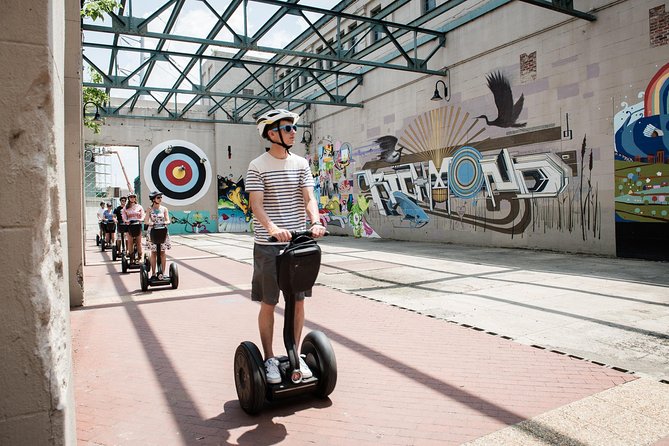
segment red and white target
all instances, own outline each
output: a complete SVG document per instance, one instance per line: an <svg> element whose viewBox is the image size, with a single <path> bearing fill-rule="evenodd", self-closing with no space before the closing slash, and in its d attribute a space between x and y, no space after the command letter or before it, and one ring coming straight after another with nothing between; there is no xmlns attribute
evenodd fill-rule
<svg viewBox="0 0 669 446"><path fill-rule="evenodd" d="M150 191L157 190L163 194L163 203L181 206L192 204L204 196L211 185L212 173L211 166L204 152L194 144L183 140L169 140L156 145L147 156L144 167L144 176Z"/></svg>

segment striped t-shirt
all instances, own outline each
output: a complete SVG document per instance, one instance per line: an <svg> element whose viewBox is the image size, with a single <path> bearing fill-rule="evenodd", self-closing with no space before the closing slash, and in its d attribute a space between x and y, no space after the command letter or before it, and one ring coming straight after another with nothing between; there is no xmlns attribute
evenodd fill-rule
<svg viewBox="0 0 669 446"><path fill-rule="evenodd" d="M302 157L290 153L286 159L277 159L267 152L252 161L249 166L245 182L245 192L259 191L263 192L263 207L271 222L282 229L299 231L306 229L306 210L303 195L303 187L313 187L314 183L307 160ZM265 227L261 225L254 215L255 244L274 244L267 241L269 234Z"/></svg>

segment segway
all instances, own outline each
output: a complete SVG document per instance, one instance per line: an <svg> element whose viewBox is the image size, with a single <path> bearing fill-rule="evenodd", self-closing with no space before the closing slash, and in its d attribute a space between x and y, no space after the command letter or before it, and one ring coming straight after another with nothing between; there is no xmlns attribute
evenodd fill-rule
<svg viewBox="0 0 669 446"><path fill-rule="evenodd" d="M121 258L122 273L127 273L129 269L138 269L143 265L148 268L150 265L149 257L145 255L143 261L138 258L138 253L137 240L132 247L134 247L133 252L126 254L124 253ZM142 221L131 220L127 226L128 232L133 239L141 235L142 229ZM141 244L141 237L139 242Z"/></svg>
<svg viewBox="0 0 669 446"><path fill-rule="evenodd" d="M128 225L122 223L118 223L118 229L117 238L115 244L112 248L112 260L115 261L121 257L126 255L126 242L125 238L128 230Z"/></svg>
<svg viewBox="0 0 669 446"><path fill-rule="evenodd" d="M150 264L143 263L140 268L140 283L142 291L147 291L149 286L161 286L170 285L174 289L178 288L179 281L177 264L170 263L169 271L169 275L165 275L162 269L162 255L165 255L161 250L161 246L165 241L168 231L166 225L154 225L150 232L150 238L152 243L156 245L156 276L149 278ZM163 275L163 279L159 279L160 275Z"/></svg>
<svg viewBox="0 0 669 446"><path fill-rule="evenodd" d="M312 288L316 280L320 266L321 256L320 248L311 237L311 231L301 231L292 233L292 240L277 258L277 269L279 286L285 299L285 319L283 331L283 338L288 356L277 357L282 381L276 384L267 383L263 358L257 346L249 341L242 342L235 351L234 366L235 382L239 403L243 410L251 415L259 413L263 407L265 400L272 401L303 394L310 393L322 398L327 398L335 388L337 377L337 368L335 355L330 342L325 334L319 331L311 331L303 340L301 352L305 361L313 373L312 377L304 379L300 371L299 361L294 334L295 297L297 293L308 291ZM269 241L277 241L271 237Z"/></svg>
<svg viewBox="0 0 669 446"><path fill-rule="evenodd" d="M103 237L100 242L101 250L103 253L108 247L109 249L112 245L111 241L107 242L107 237L109 234L109 239L111 240L111 234L114 234L116 230L116 225L114 221L106 221L103 223L101 223L103 230Z"/></svg>
<svg viewBox="0 0 669 446"><path fill-rule="evenodd" d="M103 241L104 241L105 229L105 222L104 220L100 220L98 224L99 228L99 232L96 236L96 246L100 246Z"/></svg>

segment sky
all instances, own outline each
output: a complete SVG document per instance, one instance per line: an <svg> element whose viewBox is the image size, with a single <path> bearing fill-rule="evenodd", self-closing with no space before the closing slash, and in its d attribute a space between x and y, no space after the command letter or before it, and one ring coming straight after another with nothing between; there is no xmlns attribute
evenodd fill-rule
<svg viewBox="0 0 669 446"><path fill-rule="evenodd" d="M186 0L173 29L172 34L200 38L205 38L219 18L200 0ZM309 26L303 18L293 15L287 15L260 40L259 45L282 49ZM253 35L272 15L279 7L254 2L250 0L247 5L248 34ZM160 87L172 87L180 72L167 61L157 62L150 79L150 85ZM165 2L160 0L128 1L128 7L134 17L147 18ZM124 76L137 66L142 53L125 51L118 54L118 76ZM85 48L83 53L105 72L109 70L110 50ZM155 48L159 40L148 38L123 37L123 44L139 48ZM148 32L162 32L172 11L172 6L149 23ZM194 53L200 44L180 42L168 42L164 48L175 52ZM244 25L243 9L241 5L227 23L238 34L243 34ZM112 35L85 31L85 42L112 44ZM308 5L328 9L337 4L340 0L301 0L300 4ZM219 15L227 8L230 0L207 0ZM116 89L111 91L113 97L129 97L134 91ZM232 34L224 27L215 40L230 41ZM189 80L199 85L199 69L195 68L189 72ZM189 58L172 57L172 62L183 68L188 63ZM268 53L248 52L252 55L268 58L273 55ZM313 22L319 18L320 14L304 13ZM139 84L140 75L135 75L131 80L131 84ZM190 98L180 94L179 102L187 102ZM86 18L85 23L102 24L101 19L96 22ZM183 88L192 89L191 84L184 80ZM85 81L90 79L87 70L84 74ZM110 18L105 18L104 25L109 25ZM208 49L208 55L216 48ZM223 49L230 52L235 49Z"/></svg>
<svg viewBox="0 0 669 446"><path fill-rule="evenodd" d="M134 189L134 180L139 174L139 162L138 147L126 147L120 146L118 147L110 147L110 149L118 152L126 172L131 185ZM119 163L119 159L115 155L111 157L111 186L118 187L124 189L128 189L125 177Z"/></svg>

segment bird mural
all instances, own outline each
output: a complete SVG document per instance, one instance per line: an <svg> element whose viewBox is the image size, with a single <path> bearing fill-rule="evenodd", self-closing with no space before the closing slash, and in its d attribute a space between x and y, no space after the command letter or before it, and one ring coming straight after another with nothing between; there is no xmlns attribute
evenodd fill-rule
<svg viewBox="0 0 669 446"><path fill-rule="evenodd" d="M385 162L393 164L399 162L401 157L401 153L404 147L400 145L397 149L397 144L398 138L390 135L386 135L378 138L375 142L380 146L381 150L378 159Z"/></svg>
<svg viewBox="0 0 669 446"><path fill-rule="evenodd" d="M487 126L495 126L503 128L516 127L525 127L527 123L518 123L516 122L523 108L524 100L524 96L522 93L514 105L513 100L513 95L509 81L501 72L497 71L486 76L487 84L493 94L498 113L497 119L490 121L486 115L482 115L475 117L478 119L485 119Z"/></svg>
<svg viewBox="0 0 669 446"><path fill-rule="evenodd" d="M401 221L408 221L411 228L419 228L426 225L429 221L429 217L425 212L416 202L404 193L399 191L396 191L392 193L396 203L395 205L395 209L399 208L400 210L399 214L403 216Z"/></svg>

